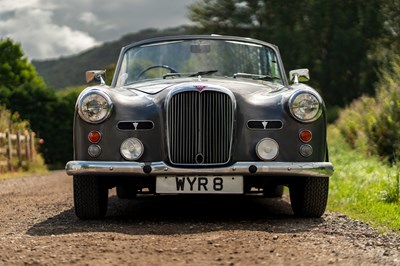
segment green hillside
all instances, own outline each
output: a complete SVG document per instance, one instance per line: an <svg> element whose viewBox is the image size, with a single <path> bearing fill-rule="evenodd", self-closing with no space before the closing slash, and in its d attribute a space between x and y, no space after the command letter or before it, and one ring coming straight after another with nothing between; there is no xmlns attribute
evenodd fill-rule
<svg viewBox="0 0 400 266"><path fill-rule="evenodd" d="M134 42L149 38L162 36L188 34L195 33L195 29L187 26L181 26L181 27L166 29L165 30L149 29L144 30L131 34L127 35L116 41L106 43L77 55L56 59L41 61L32 61L39 75L41 75L45 81L47 85L57 90L60 89L71 86L79 86L85 84L84 76L85 70L96 69L104 69L111 64L116 63L119 54L122 47Z"/></svg>

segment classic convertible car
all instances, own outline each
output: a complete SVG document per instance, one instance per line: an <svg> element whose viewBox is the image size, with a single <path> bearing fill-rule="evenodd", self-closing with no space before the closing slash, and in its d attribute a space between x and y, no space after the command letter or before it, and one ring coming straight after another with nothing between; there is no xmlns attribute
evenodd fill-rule
<svg viewBox="0 0 400 266"><path fill-rule="evenodd" d="M99 80L101 84L84 89L77 101L74 122L74 160L67 163L66 172L73 177L75 215L82 219L96 219L106 216L109 189L116 187L117 196L121 198L132 198L141 193L158 195L171 194L248 194L257 193L266 197L282 196L284 186L288 186L293 213L300 217L319 217L324 213L327 201L329 177L333 172L333 165L329 162L326 135L326 115L323 99L314 89L301 83L309 79L308 69L298 69L289 72L289 84L277 46L246 37L208 36L185 36L156 38L135 43L122 48L111 86L105 85L103 78L104 71L88 71L86 75L87 81Z"/></svg>

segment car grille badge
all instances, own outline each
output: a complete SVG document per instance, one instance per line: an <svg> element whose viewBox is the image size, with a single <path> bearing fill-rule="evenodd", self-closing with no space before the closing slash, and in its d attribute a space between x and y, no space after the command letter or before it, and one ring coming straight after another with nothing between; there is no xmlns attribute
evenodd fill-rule
<svg viewBox="0 0 400 266"><path fill-rule="evenodd" d="M205 87L206 89L206 86L202 85L195 85L194 87L200 92L202 92Z"/></svg>

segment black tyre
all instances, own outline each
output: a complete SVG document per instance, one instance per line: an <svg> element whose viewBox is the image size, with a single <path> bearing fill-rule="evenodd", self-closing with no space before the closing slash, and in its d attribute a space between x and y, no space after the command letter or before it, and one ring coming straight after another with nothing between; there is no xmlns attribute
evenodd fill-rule
<svg viewBox="0 0 400 266"><path fill-rule="evenodd" d="M74 198L74 202L75 212L77 216L81 219L99 219L104 217L107 211L108 197L108 188L101 182L99 177L93 176L73 176Z"/></svg>
<svg viewBox="0 0 400 266"><path fill-rule="evenodd" d="M124 199L133 199L135 198L137 194L137 191L136 187L128 186L117 186L116 189L116 193L119 198Z"/></svg>
<svg viewBox="0 0 400 266"><path fill-rule="evenodd" d="M282 197L284 189L284 186L282 185L270 185L272 186L268 186L264 187L263 191L264 197L272 198L277 197Z"/></svg>
<svg viewBox="0 0 400 266"><path fill-rule="evenodd" d="M289 185L290 197L292 209L295 215L299 217L303 217L318 218L322 216L325 211L327 203L329 187L329 177L308 177L298 181Z"/></svg>

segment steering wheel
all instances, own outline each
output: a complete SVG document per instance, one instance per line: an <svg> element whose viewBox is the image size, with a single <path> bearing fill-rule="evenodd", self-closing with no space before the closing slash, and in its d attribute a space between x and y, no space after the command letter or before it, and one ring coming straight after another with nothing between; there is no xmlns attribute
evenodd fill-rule
<svg viewBox="0 0 400 266"><path fill-rule="evenodd" d="M178 73L175 69L167 65L154 65L152 66L151 66L147 68L142 71L136 76L135 80L139 80L144 74L150 70L157 68L162 68L166 69L170 71L170 73Z"/></svg>

